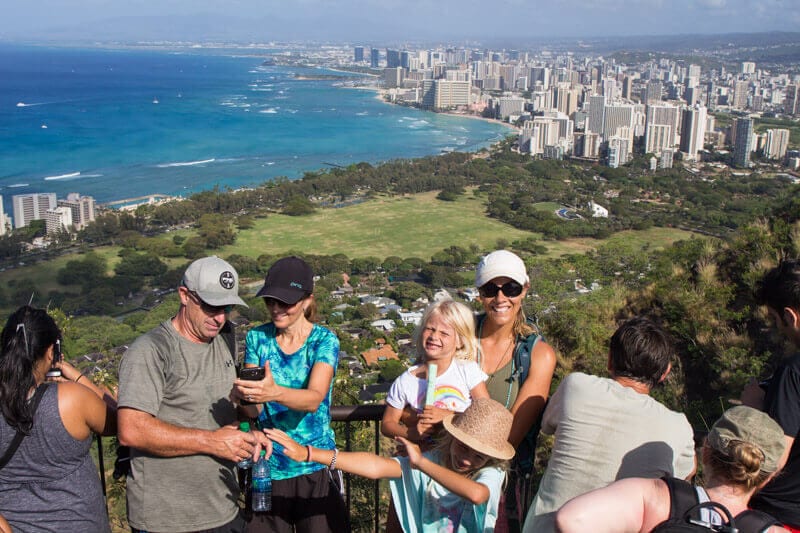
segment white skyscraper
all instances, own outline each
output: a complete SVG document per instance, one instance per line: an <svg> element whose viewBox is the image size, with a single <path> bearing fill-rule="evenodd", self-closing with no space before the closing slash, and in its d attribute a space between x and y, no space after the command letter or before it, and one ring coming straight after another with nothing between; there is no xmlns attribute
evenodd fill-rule
<svg viewBox="0 0 800 533"><path fill-rule="evenodd" d="M46 211L56 207L56 193L32 193L12 196L13 213L15 228L20 228L29 225L31 221L36 220L44 219Z"/></svg>
<svg viewBox="0 0 800 533"><path fill-rule="evenodd" d="M768 129L766 132L766 142L764 148L764 155L771 159L782 159L786 154L789 142L790 130L786 129Z"/></svg>
<svg viewBox="0 0 800 533"><path fill-rule="evenodd" d="M658 156L665 149L672 149L679 141L680 107L666 103L658 103L656 104L649 104L646 109L645 130L645 144L647 153L653 153Z"/></svg>
<svg viewBox="0 0 800 533"><path fill-rule="evenodd" d="M698 104L683 111L683 116L680 149L685 154L685 158L693 161L698 159L698 152L702 150L704 146L706 121L707 109L703 106Z"/></svg>

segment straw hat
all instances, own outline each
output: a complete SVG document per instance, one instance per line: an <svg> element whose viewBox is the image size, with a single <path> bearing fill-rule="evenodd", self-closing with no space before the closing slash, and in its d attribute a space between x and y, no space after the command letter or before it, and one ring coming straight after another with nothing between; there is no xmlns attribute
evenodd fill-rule
<svg viewBox="0 0 800 533"><path fill-rule="evenodd" d="M507 441L513 420L513 415L499 403L489 398L474 399L472 403L463 413L450 415L443 420L444 428L455 438L479 453L503 460L510 460L515 454L514 447Z"/></svg>

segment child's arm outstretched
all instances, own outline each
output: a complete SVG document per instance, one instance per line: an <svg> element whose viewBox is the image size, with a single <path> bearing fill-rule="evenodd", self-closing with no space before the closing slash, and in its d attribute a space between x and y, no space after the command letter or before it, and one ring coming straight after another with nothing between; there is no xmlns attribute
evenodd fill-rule
<svg viewBox="0 0 800 533"><path fill-rule="evenodd" d="M398 478L403 474L400 465L397 461L366 452L355 452L337 451L335 467L343 471L371 479ZM334 451L300 445L284 432L276 429L263 429L264 432L270 440L282 446L284 455L297 462L314 462L326 465L330 465L334 456Z"/></svg>
<svg viewBox="0 0 800 533"><path fill-rule="evenodd" d="M421 453L419 446L401 437L396 437L405 446L411 466L416 469L426 474L450 491L475 505L479 505L487 502L490 496L489 488L485 485L449 469L430 460Z"/></svg>

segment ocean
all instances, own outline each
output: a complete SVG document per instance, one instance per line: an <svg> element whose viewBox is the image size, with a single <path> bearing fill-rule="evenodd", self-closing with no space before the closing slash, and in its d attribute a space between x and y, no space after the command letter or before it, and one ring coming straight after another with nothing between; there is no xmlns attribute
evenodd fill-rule
<svg viewBox="0 0 800 533"><path fill-rule="evenodd" d="M10 212L12 195L33 192L55 192L60 199L71 192L92 196L100 203L152 194L184 195L216 186L235 188L255 185L279 176L295 179L310 171L366 161L370 163L439 154L445 151L475 151L503 138L509 131L499 124L400 107L379 101L374 91L343 87L335 80L301 80L298 75L338 74L320 69L262 65L264 57L246 57L191 50L180 52L123 49L119 50L21 46L2 44L0 48L0 188L6 212Z"/></svg>

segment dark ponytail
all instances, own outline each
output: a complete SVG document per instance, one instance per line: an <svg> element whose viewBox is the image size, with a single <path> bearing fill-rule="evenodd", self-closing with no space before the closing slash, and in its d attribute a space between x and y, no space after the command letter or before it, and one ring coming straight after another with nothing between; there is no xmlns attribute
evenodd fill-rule
<svg viewBox="0 0 800 533"><path fill-rule="evenodd" d="M4 328L0 334L0 409L6 421L10 426L27 434L32 426L33 420L27 400L31 388L35 386L33 370L38 361L45 357L48 348L60 338L60 332L54 320L43 310L23 305L8 318Z"/></svg>

